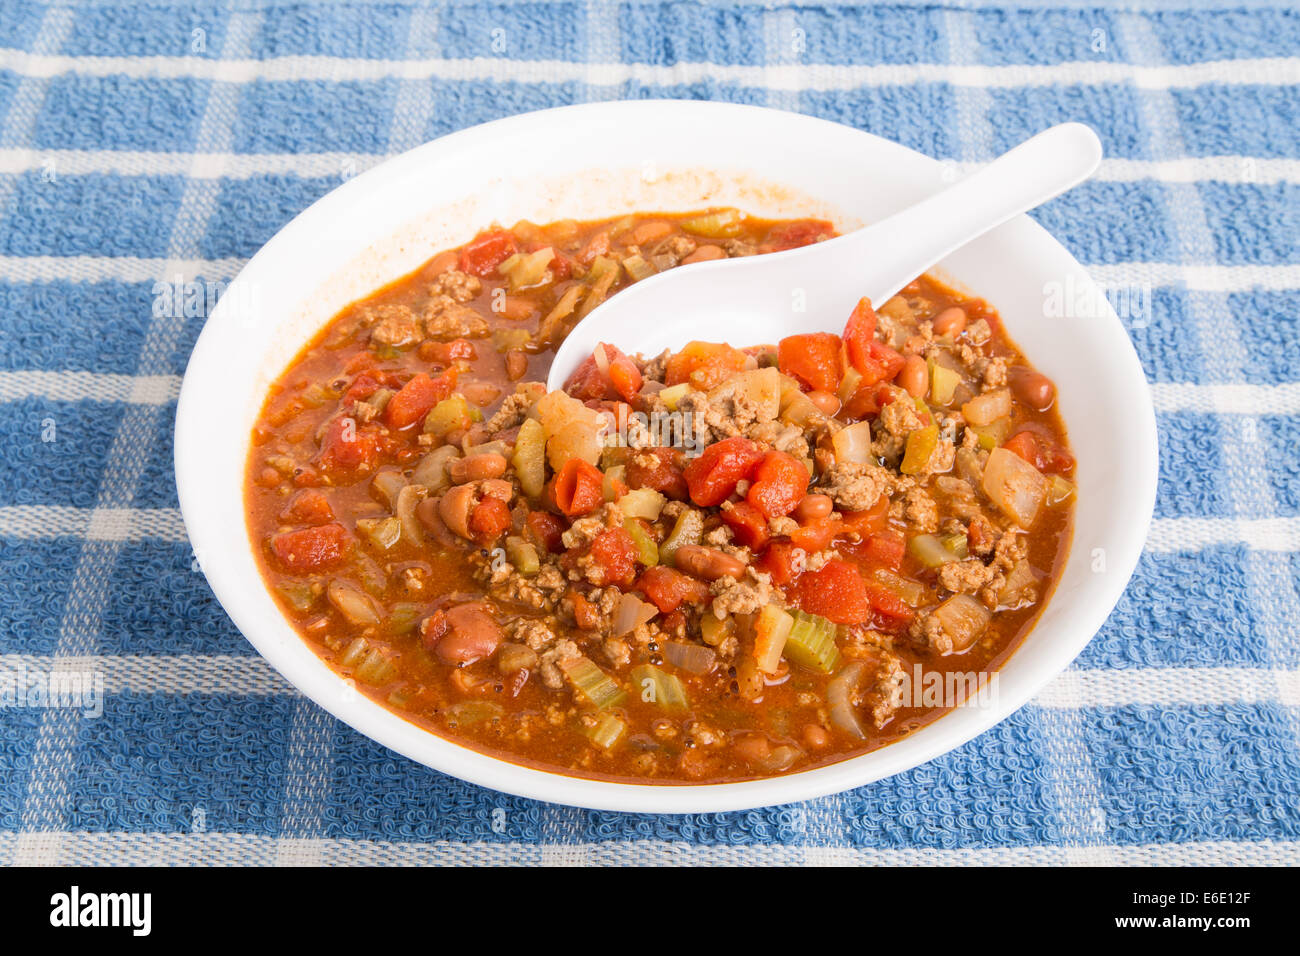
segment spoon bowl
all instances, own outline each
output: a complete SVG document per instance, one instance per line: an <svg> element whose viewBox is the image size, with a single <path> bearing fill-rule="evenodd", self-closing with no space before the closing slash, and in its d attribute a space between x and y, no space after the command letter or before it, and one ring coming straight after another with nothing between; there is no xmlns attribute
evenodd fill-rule
<svg viewBox="0 0 1300 956"><path fill-rule="evenodd" d="M977 237L1078 184L1094 172L1102 157L1101 141L1087 125L1066 122L1038 134L962 180L881 221L842 236L784 252L692 264L637 282L591 312L570 331L555 355L548 377L548 389L558 390L600 342L611 343L626 352L650 356L701 339L738 345L769 344L791 334L838 330L863 295L879 305L940 260Z"/></svg>

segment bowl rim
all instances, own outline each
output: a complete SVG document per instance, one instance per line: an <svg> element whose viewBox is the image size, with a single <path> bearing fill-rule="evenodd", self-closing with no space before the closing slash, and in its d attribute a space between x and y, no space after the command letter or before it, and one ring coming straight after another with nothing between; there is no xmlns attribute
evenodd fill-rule
<svg viewBox="0 0 1300 956"><path fill-rule="evenodd" d="M220 548L210 548L222 517L205 508L199 492L204 465L202 423L205 393L215 382L211 365L223 338L236 333L233 310L222 308L240 281L261 273L283 252L304 241L339 207L396 173L522 130L551 124L627 122L666 110L687 111L716 122L762 122L777 113L781 122L834 128L839 136L847 130L937 169L941 162L872 133L820 118L763 107L692 100L635 100L580 104L518 114L446 135L386 160L327 193L284 225L245 265L209 317L192 351L179 394L175 423L174 454L178 498L190 540L213 594L246 640L297 690L362 734L416 762L475 784L513 795L591 809L651 813L686 813L734 811L823 797L892 776L954 750L1013 714L1069 665L1102 626L1123 593L1140 557L1155 504L1157 461L1155 416L1148 385L1132 343L1112 307L1079 263L1044 228L1023 215L1013 220L1014 228L1034 231L1034 238L1061 261L1071 263L1091 286L1121 354L1115 356L1129 387L1142 397L1129 425L1135 430L1132 493L1124 502L1126 531L1113 551L1103 599L1078 609L1072 620L1073 640L1059 639L1045 651L1046 661L1000 696L997 707L952 710L904 740L815 769L750 781L706 784L626 783L571 776L488 755L427 730L360 693L339 694L347 680L333 670L295 633L316 667L263 629L261 621L242 607L240 592ZM1038 625L1038 621L1007 660L1013 662ZM252 543L248 542L246 558L253 560Z"/></svg>

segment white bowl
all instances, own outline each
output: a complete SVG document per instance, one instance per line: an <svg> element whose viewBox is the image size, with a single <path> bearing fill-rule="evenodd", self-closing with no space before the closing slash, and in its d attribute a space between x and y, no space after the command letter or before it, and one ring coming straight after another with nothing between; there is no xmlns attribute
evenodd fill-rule
<svg viewBox="0 0 1300 956"><path fill-rule="evenodd" d="M1015 711L1071 662L1105 621L1135 568L1152 514L1157 472L1156 424L1143 372L1120 321L1081 266L1042 228L1022 215L939 264L943 277L991 302L1030 361L1054 379L1078 464L1078 499L1073 549L1055 593L1032 632L1000 671L996 706L958 708L891 746L818 769L757 781L710 785L635 785L587 780L520 766L470 750L418 727L354 690L306 645L274 603L259 572L244 522L243 487L251 430L267 391L306 341L344 305L407 273L443 248L460 244L492 221L590 219L634 211L674 211L729 204L772 217L814 215L832 219L843 231L878 219L944 186L944 165L888 140L826 121L757 107L688 101L637 101L583 105L521 115L459 132L407 152L341 185L290 222L247 264L209 319L189 363L179 400L175 445L178 492L189 535L212 589L241 632L296 688L358 731L422 764L499 791L583 807L640 812L709 812L785 803L838 792L904 771L960 746ZM1076 317L1053 316L1053 293L1065 291L1070 304L1086 300Z"/></svg>

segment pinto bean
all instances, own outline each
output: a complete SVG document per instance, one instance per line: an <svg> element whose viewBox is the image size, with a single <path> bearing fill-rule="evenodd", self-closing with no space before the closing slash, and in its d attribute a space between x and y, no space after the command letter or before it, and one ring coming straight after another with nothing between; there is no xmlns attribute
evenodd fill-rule
<svg viewBox="0 0 1300 956"><path fill-rule="evenodd" d="M682 259L680 264L688 264L725 258L726 254L725 250L720 246L711 244L705 244L699 246L694 252Z"/></svg>
<svg viewBox="0 0 1300 956"><path fill-rule="evenodd" d="M921 355L912 354L907 357L903 367L898 376L898 384L915 398L924 398L928 388L928 367L925 359Z"/></svg>
<svg viewBox="0 0 1300 956"><path fill-rule="evenodd" d="M472 382L463 386L462 393L468 401L481 408L488 406L500 396L502 390L497 386L487 382Z"/></svg>
<svg viewBox="0 0 1300 956"><path fill-rule="evenodd" d="M487 479L477 483L477 486L483 496L497 497L508 504L513 498L514 494L514 488L510 481L499 479Z"/></svg>
<svg viewBox="0 0 1300 956"><path fill-rule="evenodd" d="M510 381L517 381L521 379L527 374L528 364L527 354L519 349L509 349L505 357L505 367L507 376Z"/></svg>
<svg viewBox="0 0 1300 956"><path fill-rule="evenodd" d="M1039 372L1026 366L1012 366L1008 371L1008 378L1011 389L1016 396L1036 411L1046 411L1055 400L1056 388L1051 379Z"/></svg>
<svg viewBox="0 0 1300 956"><path fill-rule="evenodd" d="M709 581L713 581L723 577L741 578L744 573L745 565L737 559L717 549L695 545L683 545L678 547L674 553L674 562L677 568L690 575Z"/></svg>
<svg viewBox="0 0 1300 956"><path fill-rule="evenodd" d="M471 454L463 458L455 459L448 463L447 472L453 483L460 484L465 482L499 478L506 473L508 463L504 456L493 452Z"/></svg>
<svg viewBox="0 0 1300 956"><path fill-rule="evenodd" d="M935 316L932 322L933 331L936 336L957 335L963 331L967 324L967 316L965 310L958 306L954 306L943 310Z"/></svg>
<svg viewBox="0 0 1300 956"><path fill-rule="evenodd" d="M417 504L415 511L416 518L436 541L444 547L449 548L455 548L460 546L462 542L449 530L439 514L440 498L426 497Z"/></svg>
<svg viewBox="0 0 1300 956"><path fill-rule="evenodd" d="M817 724L811 724L806 725L803 731L803 739L810 749L816 750L825 747L829 742L829 734L824 728Z"/></svg>
<svg viewBox="0 0 1300 956"><path fill-rule="evenodd" d="M665 238L673 233L674 229L670 223L659 220L641 223L633 229L629 237L632 243L643 246L653 243Z"/></svg>
<svg viewBox="0 0 1300 956"><path fill-rule="evenodd" d="M814 405L827 416L833 416L838 412L841 406L841 402L837 396L829 392L821 391L814 391L807 393L807 398L812 401Z"/></svg>
<svg viewBox="0 0 1300 956"><path fill-rule="evenodd" d="M502 629L493 616L487 604L480 601L452 606L445 611L447 630L434 647L434 652L442 661L452 664L468 664L487 657L494 653L502 640Z"/></svg>
<svg viewBox="0 0 1300 956"><path fill-rule="evenodd" d="M438 501L438 515L449 529L465 539L470 539L469 519L475 500L474 486L470 484L462 484L449 489Z"/></svg>
<svg viewBox="0 0 1300 956"><path fill-rule="evenodd" d="M826 517L832 512L834 503L832 497L822 494L808 494L799 502L793 513L793 517L801 524L805 524L811 521Z"/></svg>

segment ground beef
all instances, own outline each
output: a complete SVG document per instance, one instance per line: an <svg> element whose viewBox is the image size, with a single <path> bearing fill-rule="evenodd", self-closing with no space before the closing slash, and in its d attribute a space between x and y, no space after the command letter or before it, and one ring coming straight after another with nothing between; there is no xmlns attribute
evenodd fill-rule
<svg viewBox="0 0 1300 956"><path fill-rule="evenodd" d="M873 506L882 494L889 490L890 476L886 470L872 463L836 463L827 471L823 485L819 490L831 496L842 509L849 511L863 511Z"/></svg>
<svg viewBox="0 0 1300 956"><path fill-rule="evenodd" d="M906 493L904 500L904 516L909 522L913 522L921 532L932 533L938 529L939 510L937 504L926 492L919 488L913 488Z"/></svg>
<svg viewBox="0 0 1300 956"><path fill-rule="evenodd" d="M454 269L443 273L434 279L429 288L429 293L431 297L447 296L457 303L462 304L467 302L474 298L481 292L482 284L478 278L469 274Z"/></svg>
<svg viewBox="0 0 1300 956"><path fill-rule="evenodd" d="M582 656L579 648L573 641L565 639L557 642L549 649L542 653L539 668L540 678L544 686L553 690L558 690L564 686L564 679L563 674L558 665L560 662Z"/></svg>
<svg viewBox="0 0 1300 956"><path fill-rule="evenodd" d="M427 304L424 316L424 323L427 336L434 339L445 340L460 338L485 338L490 332L488 321L471 308L457 302L452 296L444 294L432 297Z"/></svg>
<svg viewBox="0 0 1300 956"><path fill-rule="evenodd" d="M939 582L942 587L954 593L974 593L990 584L999 574L997 569L986 565L977 558L961 561L955 561L944 564L939 571Z"/></svg>
<svg viewBox="0 0 1300 956"><path fill-rule="evenodd" d="M413 310L404 305L384 305L375 309L371 314L375 320L369 337L373 344L393 348L403 348L419 344L425 338L419 320Z"/></svg>
<svg viewBox="0 0 1300 956"><path fill-rule="evenodd" d="M903 704L903 693L905 681L905 671L901 659L896 655L882 648L873 648L863 660L868 664L868 674L860 685L854 701L858 706L868 710L877 729L882 728L892 719L895 713Z"/></svg>
<svg viewBox="0 0 1300 956"><path fill-rule="evenodd" d="M545 392L545 386L540 383L529 382L518 385L515 392L506 398L498 410L484 425L485 434L492 435L516 427L523 423L527 412L536 402L538 397Z"/></svg>
<svg viewBox="0 0 1300 956"><path fill-rule="evenodd" d="M888 435L899 438L905 438L907 434L924 426L917 408L907 393L900 389L894 389L894 400L882 407L878 420L879 427Z"/></svg>
<svg viewBox="0 0 1300 956"><path fill-rule="evenodd" d="M534 651L542 651L551 646L556 640L556 635L547 623L539 619L523 618L516 622L512 629L512 640L518 643L525 644Z"/></svg>
<svg viewBox="0 0 1300 956"><path fill-rule="evenodd" d="M755 424L746 431L746 438L767 444L778 450L802 459L808 457L810 452L808 440L802 429L792 425L785 425L779 422L764 422Z"/></svg>
<svg viewBox="0 0 1300 956"><path fill-rule="evenodd" d="M724 576L710 586L715 596L712 605L713 614L721 621L731 614L755 613L768 604L783 604L779 591L771 585L771 576L748 566L744 578L739 580Z"/></svg>

